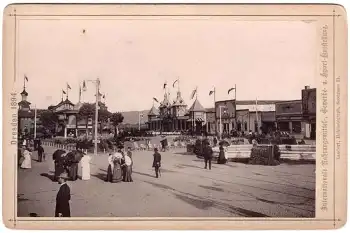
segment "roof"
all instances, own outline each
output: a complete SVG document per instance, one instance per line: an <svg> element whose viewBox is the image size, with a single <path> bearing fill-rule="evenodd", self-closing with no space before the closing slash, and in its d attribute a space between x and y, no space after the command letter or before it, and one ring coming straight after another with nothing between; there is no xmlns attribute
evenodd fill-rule
<svg viewBox="0 0 350 233"><path fill-rule="evenodd" d="M25 100L23 100L19 102L18 105L21 106L29 108L31 103Z"/></svg>
<svg viewBox="0 0 350 233"><path fill-rule="evenodd" d="M257 101L258 106L259 105L263 105L276 104L274 103L278 102L282 100L256 100L258 101L254 100L237 100L236 103L238 105L255 105Z"/></svg>
<svg viewBox="0 0 350 233"><path fill-rule="evenodd" d="M191 112L205 112L206 110L200 103L198 100L199 99L196 99L189 110Z"/></svg>
<svg viewBox="0 0 350 233"><path fill-rule="evenodd" d="M22 92L19 94L23 95L28 96L28 94L25 89L25 87Z"/></svg>
<svg viewBox="0 0 350 233"><path fill-rule="evenodd" d="M158 110L153 106L155 105L153 105L148 114L148 116L155 116L159 114Z"/></svg>
<svg viewBox="0 0 350 233"><path fill-rule="evenodd" d="M206 110L205 108L206 112L215 112L215 108L206 108Z"/></svg>
<svg viewBox="0 0 350 233"><path fill-rule="evenodd" d="M173 106L186 106L186 105L182 97L181 98L181 93L179 90L177 93L177 97L173 104Z"/></svg>
<svg viewBox="0 0 350 233"><path fill-rule="evenodd" d="M269 111L275 111L275 104L259 104L257 105L253 104L251 105L236 105L237 111L241 110L258 111L264 112Z"/></svg>
<svg viewBox="0 0 350 233"><path fill-rule="evenodd" d="M34 111L28 111L22 110L18 110L18 117L21 118L34 118L34 113L35 115Z"/></svg>
<svg viewBox="0 0 350 233"><path fill-rule="evenodd" d="M169 100L168 95L166 92L164 95L164 99L163 100L160 104L161 106L159 107L169 107L171 104Z"/></svg>

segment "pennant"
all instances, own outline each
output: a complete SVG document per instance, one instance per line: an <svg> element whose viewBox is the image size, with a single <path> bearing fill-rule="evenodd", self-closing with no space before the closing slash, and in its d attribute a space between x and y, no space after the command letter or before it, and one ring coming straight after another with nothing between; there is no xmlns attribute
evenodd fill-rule
<svg viewBox="0 0 350 233"><path fill-rule="evenodd" d="M167 85L166 81L163 86L163 89L165 89Z"/></svg>
<svg viewBox="0 0 350 233"><path fill-rule="evenodd" d="M158 103L160 102L155 98L152 99Z"/></svg>
<svg viewBox="0 0 350 233"><path fill-rule="evenodd" d="M210 91L209 94L209 96L213 94L214 92L215 91Z"/></svg>
<svg viewBox="0 0 350 233"><path fill-rule="evenodd" d="M83 81L83 88L82 86L84 92L85 91L87 90L85 81Z"/></svg>
<svg viewBox="0 0 350 233"><path fill-rule="evenodd" d="M178 80L175 80L173 84L173 89L175 86L175 84L180 80L176 79Z"/></svg>
<svg viewBox="0 0 350 233"><path fill-rule="evenodd" d="M67 89L71 89L70 85L67 83Z"/></svg>
<svg viewBox="0 0 350 233"><path fill-rule="evenodd" d="M28 82L28 77L26 75L24 76L26 81Z"/></svg>
<svg viewBox="0 0 350 233"><path fill-rule="evenodd" d="M231 88L228 90L228 94L233 90L235 90L235 88Z"/></svg>
<svg viewBox="0 0 350 233"><path fill-rule="evenodd" d="M191 95L191 99L193 99L197 91L197 87L195 90L194 89Z"/></svg>
<svg viewBox="0 0 350 233"><path fill-rule="evenodd" d="M63 94L67 94L66 93L63 89L62 92Z"/></svg>

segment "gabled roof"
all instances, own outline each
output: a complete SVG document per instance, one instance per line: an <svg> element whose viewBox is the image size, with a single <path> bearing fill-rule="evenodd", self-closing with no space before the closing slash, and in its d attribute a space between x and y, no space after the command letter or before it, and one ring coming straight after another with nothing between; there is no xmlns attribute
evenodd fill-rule
<svg viewBox="0 0 350 233"><path fill-rule="evenodd" d="M193 104L189 110L191 112L204 112L206 111L204 107L202 106L198 100L199 99L196 99Z"/></svg>
<svg viewBox="0 0 350 233"><path fill-rule="evenodd" d="M148 116L155 116L159 114L158 110L153 106L155 105L153 105L148 114Z"/></svg>

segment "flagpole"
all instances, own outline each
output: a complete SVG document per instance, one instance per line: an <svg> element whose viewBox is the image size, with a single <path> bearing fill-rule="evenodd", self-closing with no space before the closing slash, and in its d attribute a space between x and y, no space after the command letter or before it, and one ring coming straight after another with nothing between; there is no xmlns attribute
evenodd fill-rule
<svg viewBox="0 0 350 233"><path fill-rule="evenodd" d="M68 84L67 82L66 89L67 89L66 94L66 98L68 101Z"/></svg>
<svg viewBox="0 0 350 233"><path fill-rule="evenodd" d="M258 118L257 105L257 96L256 98L256 102L255 106L256 110L256 123L258 127Z"/></svg>
<svg viewBox="0 0 350 233"><path fill-rule="evenodd" d="M216 112L216 87L214 87L214 94L213 92L214 96L214 104L215 118L215 131L217 135L217 127Z"/></svg>
<svg viewBox="0 0 350 233"><path fill-rule="evenodd" d="M24 76L24 90L25 88L25 79L26 81L25 77L27 76Z"/></svg>

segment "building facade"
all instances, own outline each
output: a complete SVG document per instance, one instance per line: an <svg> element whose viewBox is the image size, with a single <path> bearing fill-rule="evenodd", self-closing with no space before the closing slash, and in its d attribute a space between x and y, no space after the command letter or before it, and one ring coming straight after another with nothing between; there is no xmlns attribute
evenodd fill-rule
<svg viewBox="0 0 350 233"><path fill-rule="evenodd" d="M278 129L281 131L288 132L297 138L301 138L316 139L316 88L309 88L307 85L302 91L301 96L303 97L299 100L287 101L281 101L276 103L276 118Z"/></svg>

